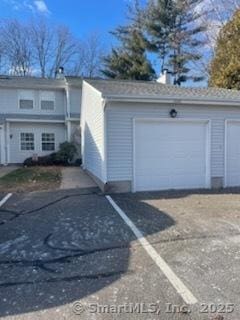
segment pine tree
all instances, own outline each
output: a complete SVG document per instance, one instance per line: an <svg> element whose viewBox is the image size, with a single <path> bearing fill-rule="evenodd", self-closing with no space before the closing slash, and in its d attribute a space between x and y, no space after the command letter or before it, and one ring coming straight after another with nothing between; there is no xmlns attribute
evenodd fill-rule
<svg viewBox="0 0 240 320"><path fill-rule="evenodd" d="M210 73L210 80L209 85L212 86L221 87L231 89L236 89L240 90L240 10L237 10L230 21L224 26L220 32L217 42L215 51L215 55L211 64Z"/></svg>
<svg viewBox="0 0 240 320"><path fill-rule="evenodd" d="M116 29L112 34L116 37L120 44L120 45L117 49L113 49L110 55L104 58L105 69L102 71L105 76L109 78L121 79L138 80L151 80L155 77L155 73L150 62L147 57L146 52L146 41L143 34L142 27L142 21L141 12L138 5L138 1L136 1L135 6L134 12L131 17L131 23L127 26L121 26Z"/></svg>
<svg viewBox="0 0 240 320"><path fill-rule="evenodd" d="M202 77L192 74L190 64L201 59L200 48L204 43L200 36L200 35L206 28L199 23L201 15L197 12L196 8L203 0L153 0L149 3L146 23L146 27L149 38L148 48L158 54L161 65L161 69L169 68L173 75L175 80L175 84L181 85L181 83L191 79L194 81L198 81L202 80Z"/></svg>

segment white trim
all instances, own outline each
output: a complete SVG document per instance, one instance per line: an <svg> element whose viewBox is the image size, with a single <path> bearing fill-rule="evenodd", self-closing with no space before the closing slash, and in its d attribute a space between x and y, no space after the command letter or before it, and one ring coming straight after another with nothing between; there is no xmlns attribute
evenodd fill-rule
<svg viewBox="0 0 240 320"><path fill-rule="evenodd" d="M65 89L66 95L66 118L70 117L71 106L70 95L70 89L68 83Z"/></svg>
<svg viewBox="0 0 240 320"><path fill-rule="evenodd" d="M52 120L30 119L20 119L12 118L14 119L8 118L5 120L8 122L16 122L21 123L25 122L32 123L65 123L65 120Z"/></svg>
<svg viewBox="0 0 240 320"><path fill-rule="evenodd" d="M75 122L79 122L80 124L80 121L81 117L77 118L66 118L66 121Z"/></svg>
<svg viewBox="0 0 240 320"><path fill-rule="evenodd" d="M186 304L193 305L197 303L198 301L192 293L185 285L179 277L178 277L167 263L147 240L143 234L126 214L115 202L110 196L106 196L106 198L115 210L120 216L133 233L146 252L154 262L159 269L165 276Z"/></svg>
<svg viewBox="0 0 240 320"><path fill-rule="evenodd" d="M4 137L5 139L4 134L4 126L2 125L0 125L0 145L1 151L0 164L5 164L5 144Z"/></svg>
<svg viewBox="0 0 240 320"><path fill-rule="evenodd" d="M132 137L133 141L132 146L133 157L132 170L132 187L131 185L132 192L136 192L136 133L135 135L136 129L136 122L138 118L133 118L133 122Z"/></svg>
<svg viewBox="0 0 240 320"><path fill-rule="evenodd" d="M39 109L43 112L50 113L54 111L56 111L56 95L54 90L40 90L39 93ZM54 103L54 107L53 109L45 110L47 109L42 109L41 102L44 101L44 100L46 101L53 101ZM53 94L54 97L53 100L49 100L43 99L45 100L42 99L42 95L45 95L43 94L47 92Z"/></svg>
<svg viewBox="0 0 240 320"><path fill-rule="evenodd" d="M233 122L240 123L240 120L238 119L226 119L225 122L225 127L224 125L225 130L225 134L224 135L225 139L224 144L224 186L225 188L228 187L227 178L227 161L228 155L227 151L228 145L228 134L227 136L228 131L228 127L229 123L235 123Z"/></svg>
<svg viewBox="0 0 240 320"><path fill-rule="evenodd" d="M139 121L166 122L177 122L198 123L205 123L207 124L206 129L206 183L205 187L206 189L211 187L211 121L210 119L206 119L184 118L156 118L137 117L133 118L133 164L132 162L133 167L132 188L132 192L136 192L136 139L135 141L136 135L135 137L136 129L136 123Z"/></svg>
<svg viewBox="0 0 240 320"><path fill-rule="evenodd" d="M69 121L67 121L67 141L70 142L71 142L71 130L72 130L71 126L71 122Z"/></svg>
<svg viewBox="0 0 240 320"><path fill-rule="evenodd" d="M93 90L99 95L102 97L102 92L96 88L90 83L86 81L88 80L83 80L82 89L83 91L83 85L87 85L88 86Z"/></svg>
<svg viewBox="0 0 240 320"><path fill-rule="evenodd" d="M140 96L132 96L134 97L127 96L115 95L113 96L105 96L104 98L109 102L130 102L147 103L145 102L152 103L156 103L161 104L165 103L170 104L188 104L203 105L210 106L208 105L232 106L236 106L240 107L240 100L236 100L226 99L228 100L199 98L190 97L189 99L185 98L178 97L174 98L171 96L160 96L154 97L144 96L138 97Z"/></svg>
<svg viewBox="0 0 240 320"><path fill-rule="evenodd" d="M106 118L107 116L106 112L103 111L103 164L102 173L103 183L106 184L107 182L107 149L107 143L108 139L107 138L107 120Z"/></svg>

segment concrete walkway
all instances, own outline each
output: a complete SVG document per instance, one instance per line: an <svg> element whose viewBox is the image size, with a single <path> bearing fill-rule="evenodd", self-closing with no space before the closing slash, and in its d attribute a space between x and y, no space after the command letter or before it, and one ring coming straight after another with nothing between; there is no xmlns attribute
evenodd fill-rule
<svg viewBox="0 0 240 320"><path fill-rule="evenodd" d="M18 166L0 166L0 178L15 170L19 168Z"/></svg>
<svg viewBox="0 0 240 320"><path fill-rule="evenodd" d="M62 170L62 182L60 188L60 189L64 189L87 188L97 187L96 183L88 176L86 172L85 172L79 167L67 167Z"/></svg>

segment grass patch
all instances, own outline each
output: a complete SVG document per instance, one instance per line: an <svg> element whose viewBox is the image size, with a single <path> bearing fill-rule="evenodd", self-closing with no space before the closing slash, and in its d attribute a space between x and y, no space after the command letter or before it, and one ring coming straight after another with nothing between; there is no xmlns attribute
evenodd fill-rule
<svg viewBox="0 0 240 320"><path fill-rule="evenodd" d="M50 190L54 190L58 188L61 182L61 167L30 167L26 168L20 168L11 172L0 179L0 192L26 192L35 191Z"/></svg>

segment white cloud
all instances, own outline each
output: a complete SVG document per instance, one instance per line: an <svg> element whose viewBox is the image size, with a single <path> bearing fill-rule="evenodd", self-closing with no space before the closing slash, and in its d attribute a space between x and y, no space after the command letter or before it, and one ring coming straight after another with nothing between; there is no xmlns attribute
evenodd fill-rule
<svg viewBox="0 0 240 320"><path fill-rule="evenodd" d="M45 14L49 14L50 12L45 1L41 0L38 0L34 1L35 8L36 8L38 12Z"/></svg>
<svg viewBox="0 0 240 320"><path fill-rule="evenodd" d="M12 7L13 10L17 11L26 10L31 11L34 13L46 14L50 14L50 12L46 3L44 0L23 0L25 1L19 0L4 0L5 3L11 7Z"/></svg>

